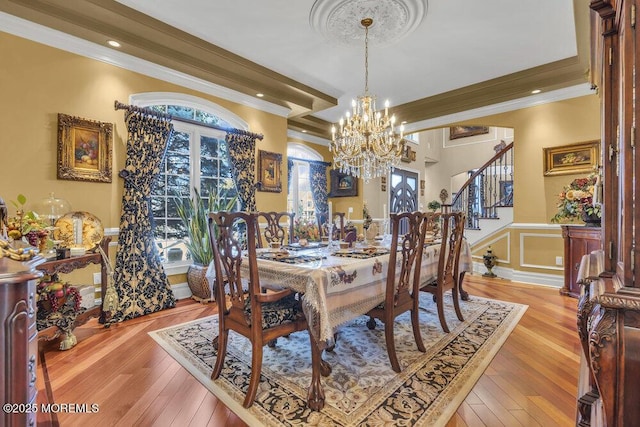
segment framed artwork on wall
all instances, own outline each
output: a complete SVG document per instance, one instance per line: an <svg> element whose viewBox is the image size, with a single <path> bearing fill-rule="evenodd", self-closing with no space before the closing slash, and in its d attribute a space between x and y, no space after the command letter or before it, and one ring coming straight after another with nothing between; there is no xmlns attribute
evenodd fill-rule
<svg viewBox="0 0 640 427"><path fill-rule="evenodd" d="M281 172L282 154L259 150L258 151L259 156L258 167L259 172L258 177L257 188L259 191L280 193L282 191L281 178Z"/></svg>
<svg viewBox="0 0 640 427"><path fill-rule="evenodd" d="M112 183L112 149L113 127L112 123L105 123L58 113L58 120L57 178L62 179L80 181L101 182Z"/></svg>
<svg viewBox="0 0 640 427"><path fill-rule="evenodd" d="M358 196L358 178L352 176L341 172L337 170L333 169L330 172L331 184L329 197L341 197Z"/></svg>
<svg viewBox="0 0 640 427"><path fill-rule="evenodd" d="M478 135L485 134L489 134L489 127L485 126L451 126L450 129L449 139L452 140L460 138Z"/></svg>
<svg viewBox="0 0 640 427"><path fill-rule="evenodd" d="M544 158L544 175L548 176L570 174L587 173L595 171L599 165L600 147L600 141L597 140L562 146L543 148Z"/></svg>

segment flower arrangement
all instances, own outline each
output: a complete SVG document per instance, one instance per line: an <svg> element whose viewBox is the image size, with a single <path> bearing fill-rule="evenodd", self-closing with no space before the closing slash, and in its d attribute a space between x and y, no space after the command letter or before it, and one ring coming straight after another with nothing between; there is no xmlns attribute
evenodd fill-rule
<svg viewBox="0 0 640 427"><path fill-rule="evenodd" d="M19 194L16 201L10 201L17 208L16 216L8 218L7 229L7 234L10 239L17 241L25 237L30 245L37 247L43 250L47 240L48 235L47 224L36 212L23 210L26 202L26 196Z"/></svg>
<svg viewBox="0 0 640 427"><path fill-rule="evenodd" d="M601 218L601 205L593 205L593 198L594 190L597 180L597 175L590 175L589 177L579 178L573 180L569 185L564 187L563 191L559 194L558 211L551 219L551 222L557 223L566 220L582 219L584 214L585 216Z"/></svg>
<svg viewBox="0 0 640 427"><path fill-rule="evenodd" d="M294 236L300 239L306 239L311 241L315 241L320 239L320 232L315 220L308 219L304 218L294 219Z"/></svg>
<svg viewBox="0 0 640 427"><path fill-rule="evenodd" d="M372 222L372 218L369 212L368 207L366 201L363 205L363 217L364 221L363 224L363 228L365 231L368 230Z"/></svg>

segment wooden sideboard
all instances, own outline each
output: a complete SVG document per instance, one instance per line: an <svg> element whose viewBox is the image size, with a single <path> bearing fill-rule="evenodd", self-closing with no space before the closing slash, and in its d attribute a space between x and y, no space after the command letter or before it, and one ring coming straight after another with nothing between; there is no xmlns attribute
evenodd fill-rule
<svg viewBox="0 0 640 427"><path fill-rule="evenodd" d="M10 411L3 410L0 414L0 426L35 426L37 412L35 408L37 393L36 378L37 358L36 299L36 282L43 274L35 269L35 265L43 260L40 256L28 262L17 262L5 257L0 257L0 321L2 325L0 333L0 399L3 404L12 404L21 405Z"/></svg>
<svg viewBox="0 0 640 427"><path fill-rule="evenodd" d="M576 298L580 295L580 287L578 283L578 270L583 256L601 248L601 242L602 240L600 227L590 227L579 225L562 225L562 234L564 241L564 285L560 290L561 294L570 296Z"/></svg>

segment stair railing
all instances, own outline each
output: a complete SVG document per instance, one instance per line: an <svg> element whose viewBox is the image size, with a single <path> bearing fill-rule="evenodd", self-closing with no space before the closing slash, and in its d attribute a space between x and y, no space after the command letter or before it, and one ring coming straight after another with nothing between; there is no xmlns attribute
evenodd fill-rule
<svg viewBox="0 0 640 427"><path fill-rule="evenodd" d="M487 162L473 173L455 195L450 205L443 205L443 211L464 211L466 215L466 229L479 229L479 219L484 218L497 218L497 207L513 207L513 141L498 152Z"/></svg>

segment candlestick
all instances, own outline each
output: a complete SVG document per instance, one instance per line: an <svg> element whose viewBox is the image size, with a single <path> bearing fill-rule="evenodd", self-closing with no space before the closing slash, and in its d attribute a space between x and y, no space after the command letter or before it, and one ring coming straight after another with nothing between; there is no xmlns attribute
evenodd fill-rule
<svg viewBox="0 0 640 427"><path fill-rule="evenodd" d="M75 243L77 246L81 246L83 238L82 233L83 228L82 221L80 218L75 218L73 219L74 231L74 237Z"/></svg>

